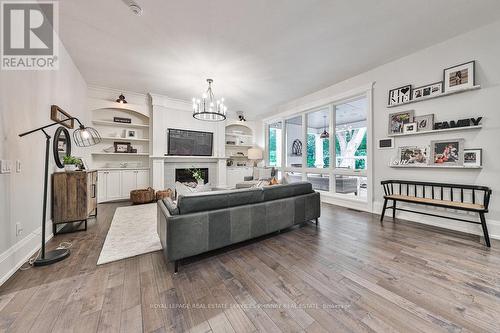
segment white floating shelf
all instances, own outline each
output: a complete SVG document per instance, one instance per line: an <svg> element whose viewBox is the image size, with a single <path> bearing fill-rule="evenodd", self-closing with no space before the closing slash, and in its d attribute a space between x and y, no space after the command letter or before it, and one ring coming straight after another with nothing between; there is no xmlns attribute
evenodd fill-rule
<svg viewBox="0 0 500 333"><path fill-rule="evenodd" d="M243 158L247 159L248 157L249 156L241 155L231 155L233 156L229 156L229 158Z"/></svg>
<svg viewBox="0 0 500 333"><path fill-rule="evenodd" d="M453 128L439 129L435 130L423 131L412 133L407 133L389 134L388 137L410 136L415 135L421 135L439 133L455 131L457 131L474 130L482 128L482 125L477 125L475 126L457 127Z"/></svg>
<svg viewBox="0 0 500 333"><path fill-rule="evenodd" d="M92 155L111 155L118 156L116 155L123 156L149 156L149 153L114 153L98 152L94 152L96 153L92 153Z"/></svg>
<svg viewBox="0 0 500 333"><path fill-rule="evenodd" d="M123 127L132 128L149 128L149 125L139 124L125 123L109 121L99 120L93 120L92 123L96 125L111 126Z"/></svg>
<svg viewBox="0 0 500 333"><path fill-rule="evenodd" d="M149 139L135 138L131 138L113 137L102 137L103 140L112 141L122 141L126 142L128 141L145 142L149 142Z"/></svg>
<svg viewBox="0 0 500 333"><path fill-rule="evenodd" d="M479 85L475 85L475 86L458 90L447 92L442 93L437 95L419 98L417 99L393 105L387 105L387 108L399 107L400 106L419 102L437 98L446 96L465 92L479 89L482 87Z"/></svg>
<svg viewBox="0 0 500 333"><path fill-rule="evenodd" d="M241 137L247 137L249 138L254 136L246 134L242 134L234 133L226 132L226 136Z"/></svg>
<svg viewBox="0 0 500 333"><path fill-rule="evenodd" d="M475 167L461 166L446 166L428 165L390 165L391 168L425 168L444 169L473 169L477 170L478 169L482 169L482 166L478 167L474 166Z"/></svg>

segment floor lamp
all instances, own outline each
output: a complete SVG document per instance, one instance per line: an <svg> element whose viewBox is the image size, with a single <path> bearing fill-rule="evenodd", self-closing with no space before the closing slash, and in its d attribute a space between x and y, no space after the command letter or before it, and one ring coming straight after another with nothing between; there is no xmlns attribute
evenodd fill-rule
<svg viewBox="0 0 500 333"><path fill-rule="evenodd" d="M98 132L94 128L86 127L75 117L71 117L64 120L52 123L26 132L19 135L21 137L40 131L44 133L46 138L45 164L44 173L44 192L43 205L42 228L42 241L40 255L33 263L34 266L40 266L49 265L67 258L70 254L69 249L58 249L46 252L45 247L46 220L47 200L48 170L49 158L50 142L51 136L46 131L47 128L73 120L77 121L80 127L74 131L73 136L76 145L80 147L88 147L97 144L102 140Z"/></svg>

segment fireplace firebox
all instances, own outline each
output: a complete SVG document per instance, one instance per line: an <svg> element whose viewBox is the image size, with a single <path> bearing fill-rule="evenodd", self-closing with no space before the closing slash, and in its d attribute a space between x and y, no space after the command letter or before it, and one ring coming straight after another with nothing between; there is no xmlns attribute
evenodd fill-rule
<svg viewBox="0 0 500 333"><path fill-rule="evenodd" d="M188 169L185 168L181 169L175 169L175 181L177 182L183 183L192 182L196 182L196 179L192 176L192 172L191 169ZM207 184L209 180L209 169L207 168L199 168L203 177L204 183L205 184Z"/></svg>

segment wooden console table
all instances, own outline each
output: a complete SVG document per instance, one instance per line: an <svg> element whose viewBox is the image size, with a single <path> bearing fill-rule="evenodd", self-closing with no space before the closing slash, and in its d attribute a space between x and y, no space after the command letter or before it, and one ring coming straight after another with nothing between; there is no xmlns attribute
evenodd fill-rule
<svg viewBox="0 0 500 333"><path fill-rule="evenodd" d="M54 235L58 234L57 229L57 224L76 223L84 223L84 229L79 229L74 231L83 231L87 230L87 219L90 217L97 217L97 171L75 171L71 172L60 172L52 174L52 210L53 232Z"/></svg>

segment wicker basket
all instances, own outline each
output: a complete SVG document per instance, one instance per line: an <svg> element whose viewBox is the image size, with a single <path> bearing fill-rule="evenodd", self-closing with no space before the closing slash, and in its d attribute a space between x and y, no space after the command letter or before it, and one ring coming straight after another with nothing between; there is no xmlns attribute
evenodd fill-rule
<svg viewBox="0 0 500 333"><path fill-rule="evenodd" d="M155 190L150 187L147 189L132 190L130 193L130 199L133 204L143 204L153 202L155 199Z"/></svg>
<svg viewBox="0 0 500 333"><path fill-rule="evenodd" d="M160 200L168 197L172 198L173 196L173 191L169 188L166 190L160 190L156 192L156 200Z"/></svg>

